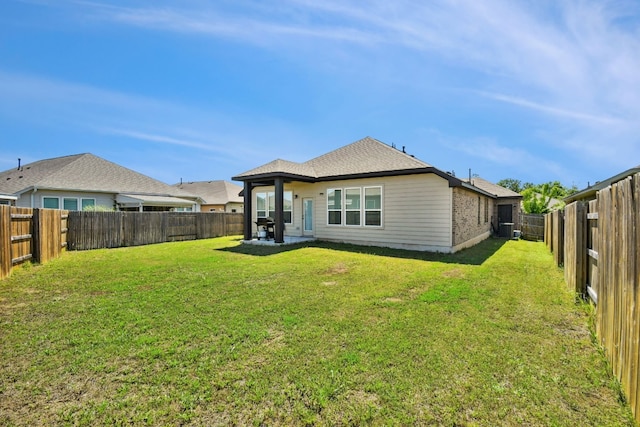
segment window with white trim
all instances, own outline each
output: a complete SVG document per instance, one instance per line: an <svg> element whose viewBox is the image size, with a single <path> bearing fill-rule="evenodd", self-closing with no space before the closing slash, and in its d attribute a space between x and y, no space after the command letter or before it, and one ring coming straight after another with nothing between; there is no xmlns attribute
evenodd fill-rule
<svg viewBox="0 0 640 427"><path fill-rule="evenodd" d="M76 198L63 198L63 209L66 210L77 211L78 209L78 199Z"/></svg>
<svg viewBox="0 0 640 427"><path fill-rule="evenodd" d="M89 209L94 208L96 204L96 200L93 198L82 198L81 201L81 206L83 211Z"/></svg>
<svg viewBox="0 0 640 427"><path fill-rule="evenodd" d="M256 213L258 218L275 218L275 192L256 192ZM292 191L283 191L283 210L284 222L288 224L292 224L293 196Z"/></svg>
<svg viewBox="0 0 640 427"><path fill-rule="evenodd" d="M42 204L43 208L54 209L59 209L60 207L60 201L58 197L43 197L42 200Z"/></svg>
<svg viewBox="0 0 640 427"><path fill-rule="evenodd" d="M365 199L365 204L364 208L365 216L365 226L382 226L382 187L364 187Z"/></svg>
<svg viewBox="0 0 640 427"><path fill-rule="evenodd" d="M327 190L327 225L335 225L377 227L382 226L382 186L367 187L333 188Z"/></svg>
<svg viewBox="0 0 640 427"><path fill-rule="evenodd" d="M328 189L327 194L328 224L335 225L342 225L342 189Z"/></svg>
<svg viewBox="0 0 640 427"><path fill-rule="evenodd" d="M345 225L352 225L357 226L361 225L361 205L360 201L361 197L361 188L345 188Z"/></svg>

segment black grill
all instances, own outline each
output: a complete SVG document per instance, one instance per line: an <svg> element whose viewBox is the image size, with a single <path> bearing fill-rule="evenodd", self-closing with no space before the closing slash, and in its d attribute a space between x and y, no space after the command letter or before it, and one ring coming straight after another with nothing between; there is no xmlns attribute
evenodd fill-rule
<svg viewBox="0 0 640 427"><path fill-rule="evenodd" d="M266 217L268 218L258 218L255 223L258 228L258 240L261 239L261 231L263 231L265 235L262 237L266 239L272 239L275 237L274 228L275 224L272 218Z"/></svg>

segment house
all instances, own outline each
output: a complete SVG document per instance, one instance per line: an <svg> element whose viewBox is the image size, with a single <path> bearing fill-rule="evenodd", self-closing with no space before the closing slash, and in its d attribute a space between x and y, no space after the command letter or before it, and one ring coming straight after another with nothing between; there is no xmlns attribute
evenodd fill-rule
<svg viewBox="0 0 640 427"><path fill-rule="evenodd" d="M244 201L240 194L243 188L236 184L222 180L215 180L211 181L185 182L173 185L178 188L200 197L202 201L200 208L201 212L216 212L243 213L244 209Z"/></svg>
<svg viewBox="0 0 640 427"><path fill-rule="evenodd" d="M7 205L11 206L15 205L15 200L16 202L17 198L18 197L10 195L6 194L1 194L0 192L0 205Z"/></svg>
<svg viewBox="0 0 640 427"><path fill-rule="evenodd" d="M564 201L567 205L575 201L587 201L596 199L597 192L626 178L634 175L640 172L640 165L615 175L577 192L565 198Z"/></svg>
<svg viewBox="0 0 640 427"><path fill-rule="evenodd" d="M200 201L198 197L179 189L91 154L85 153L42 160L23 165L18 162L18 167L0 173L0 192L15 198L15 206L22 207L63 209L70 210L82 210L100 207L119 210L144 211L198 210Z"/></svg>
<svg viewBox="0 0 640 427"><path fill-rule="evenodd" d="M510 192L506 198L497 195L493 186L490 191L442 171L398 149L370 137L368 137L303 163L299 163L278 159L231 178L244 183L244 240L251 240L258 232L257 219L272 218L274 223L274 239L276 243L284 242L284 236L308 236L323 240L358 244L450 253L474 245L492 234L492 222L498 223L496 216L501 205L515 196Z"/></svg>

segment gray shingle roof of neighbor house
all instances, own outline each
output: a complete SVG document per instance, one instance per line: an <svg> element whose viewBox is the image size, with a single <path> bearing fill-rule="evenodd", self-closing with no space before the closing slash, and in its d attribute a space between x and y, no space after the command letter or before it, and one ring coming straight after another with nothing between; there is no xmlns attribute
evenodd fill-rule
<svg viewBox="0 0 640 427"><path fill-rule="evenodd" d="M500 198L522 198L522 195L509 189L490 182L482 178L478 177L472 177L470 183L474 186L479 188L491 194L493 194ZM468 178L462 180L466 182L470 182Z"/></svg>
<svg viewBox="0 0 640 427"><path fill-rule="evenodd" d="M176 187L198 196L203 200L203 204L222 205L232 202L237 203L243 203L244 199L239 194L244 188L240 186L223 180L214 180L210 181L185 182L173 185Z"/></svg>
<svg viewBox="0 0 640 427"><path fill-rule="evenodd" d="M630 176L640 172L640 165L629 169L616 175L595 184L577 192L565 198L564 201L567 204L571 203L577 200L588 200L595 199L597 191L607 187Z"/></svg>
<svg viewBox="0 0 640 427"><path fill-rule="evenodd" d="M14 194L18 195L33 188L55 190L139 194L178 197L190 199L198 199L194 195L144 175L111 162L89 153L85 153L41 160L24 165L0 173L0 193Z"/></svg>

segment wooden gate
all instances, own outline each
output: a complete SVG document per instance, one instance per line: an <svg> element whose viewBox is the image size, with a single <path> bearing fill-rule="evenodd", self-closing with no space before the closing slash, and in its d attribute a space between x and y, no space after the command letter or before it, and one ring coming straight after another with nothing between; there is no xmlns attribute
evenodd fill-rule
<svg viewBox="0 0 640 427"><path fill-rule="evenodd" d="M30 260L43 263L59 256L61 252L66 246L66 240L68 211L49 209L41 209L23 208L0 205L0 279L8 276L13 267L25 261Z"/></svg>

